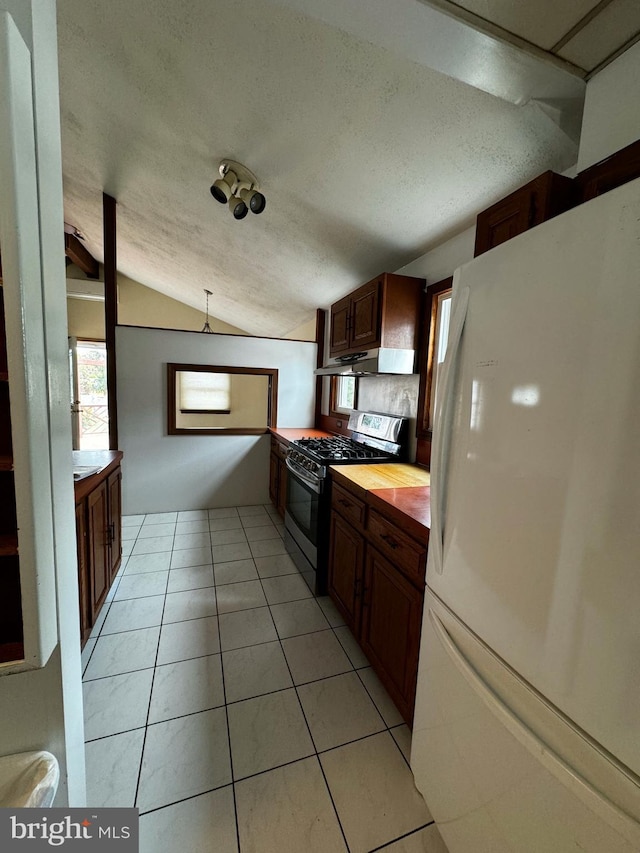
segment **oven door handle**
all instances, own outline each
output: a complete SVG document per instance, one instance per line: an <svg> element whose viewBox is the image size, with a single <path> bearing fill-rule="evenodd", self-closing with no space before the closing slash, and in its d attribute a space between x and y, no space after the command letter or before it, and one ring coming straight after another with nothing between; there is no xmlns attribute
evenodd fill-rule
<svg viewBox="0 0 640 853"><path fill-rule="evenodd" d="M291 473L317 494L321 494L321 486L317 479L311 477L302 469L300 469L292 463L288 457L285 461L286 466Z"/></svg>

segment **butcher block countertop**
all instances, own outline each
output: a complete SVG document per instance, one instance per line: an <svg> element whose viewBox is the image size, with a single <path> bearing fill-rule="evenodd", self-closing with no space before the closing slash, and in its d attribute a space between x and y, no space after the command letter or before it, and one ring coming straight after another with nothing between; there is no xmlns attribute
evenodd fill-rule
<svg viewBox="0 0 640 853"><path fill-rule="evenodd" d="M324 431L312 428L270 428L270 433L277 438L289 442L295 441L304 438L324 438L329 437L333 434Z"/></svg>
<svg viewBox="0 0 640 853"><path fill-rule="evenodd" d="M430 472L411 464L399 463L380 463L376 464L331 465L332 476L336 475L367 491L382 489L396 489L405 487L426 486L430 485Z"/></svg>
<svg viewBox="0 0 640 853"><path fill-rule="evenodd" d="M369 505L379 510L397 522L399 526L419 537L430 530L431 524L430 495L430 485L389 489L380 489L372 490L367 493L367 501Z"/></svg>
<svg viewBox="0 0 640 853"><path fill-rule="evenodd" d="M359 494L372 507L379 510L396 521L398 525L416 536L420 536L430 529L431 522L430 503L430 472L413 465L401 463L384 464L346 465L331 466L332 479Z"/></svg>

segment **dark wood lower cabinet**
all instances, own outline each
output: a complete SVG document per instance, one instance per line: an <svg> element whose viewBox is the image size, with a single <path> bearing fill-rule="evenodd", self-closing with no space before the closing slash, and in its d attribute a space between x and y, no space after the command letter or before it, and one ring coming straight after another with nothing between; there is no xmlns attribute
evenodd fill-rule
<svg viewBox="0 0 640 853"><path fill-rule="evenodd" d="M79 604L81 644L84 645L89 637L93 623L91 614L90 595L90 588L87 552L87 538L86 501L76 505L76 530L78 573Z"/></svg>
<svg viewBox="0 0 640 853"><path fill-rule="evenodd" d="M109 549L109 564L110 586L120 568L122 551L121 543L122 539L121 524L121 483L122 479L121 468L118 467L108 478L107 482L108 500L108 527Z"/></svg>
<svg viewBox="0 0 640 853"><path fill-rule="evenodd" d="M90 609L92 624L94 623L105 599L110 586L110 564L108 526L107 495L107 485L104 481L87 497L88 556L90 599Z"/></svg>
<svg viewBox="0 0 640 853"><path fill-rule="evenodd" d="M360 630L361 595L363 576L365 543L362 535L337 513L333 512L331 517L329 567L330 565L328 584L329 593L346 623L356 636Z"/></svg>
<svg viewBox="0 0 640 853"><path fill-rule="evenodd" d="M396 567L378 553L375 548L368 546L365 565L360 645L376 670L384 673L384 683L405 720L410 721L413 716L422 615L423 595L399 573Z"/></svg>
<svg viewBox="0 0 640 853"><path fill-rule="evenodd" d="M406 722L411 725L413 719L424 594L424 579L428 531L421 542L397 528L396 522L383 516L380 509L369 506L365 494L358 495L333 482L329 556L328 590L333 602L357 640Z"/></svg>
<svg viewBox="0 0 640 853"><path fill-rule="evenodd" d="M285 462L286 450L285 444L272 437L271 445L270 464L269 497L271 501L278 511L280 516L284 518L286 507L287 481L287 470Z"/></svg>
<svg viewBox="0 0 640 853"><path fill-rule="evenodd" d="M96 621L121 563L121 467L117 465L76 485L76 523L81 641L85 644Z"/></svg>

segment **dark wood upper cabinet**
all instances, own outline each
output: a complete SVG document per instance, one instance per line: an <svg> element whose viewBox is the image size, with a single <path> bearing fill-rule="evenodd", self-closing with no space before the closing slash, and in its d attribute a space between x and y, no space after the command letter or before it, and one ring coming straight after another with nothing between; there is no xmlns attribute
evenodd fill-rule
<svg viewBox="0 0 640 853"><path fill-rule="evenodd" d="M384 281L382 277L381 279L370 282L357 290L351 297L351 313L350 342L352 346L359 348L365 348L373 346L379 346L382 330L382 322L379 313L380 293L384 286Z"/></svg>
<svg viewBox="0 0 640 853"><path fill-rule="evenodd" d="M474 256L477 256L551 218L569 209L579 202L580 196L574 180L557 174L551 171L547 171L479 214L477 218L476 236Z"/></svg>
<svg viewBox="0 0 640 853"><path fill-rule="evenodd" d="M350 344L349 335L349 311L352 299L348 296L335 303L331 307L330 344L330 350L331 354L339 353L347 350Z"/></svg>
<svg viewBox="0 0 640 853"><path fill-rule="evenodd" d="M579 174L576 180L581 196L581 201L588 201L640 176L640 139L599 162L591 166Z"/></svg>
<svg viewBox="0 0 640 853"><path fill-rule="evenodd" d="M417 343L421 298L425 283L424 279L388 273L384 273L357 289L331 306L330 357L344 355L381 347L408 349L417 349Z"/></svg>

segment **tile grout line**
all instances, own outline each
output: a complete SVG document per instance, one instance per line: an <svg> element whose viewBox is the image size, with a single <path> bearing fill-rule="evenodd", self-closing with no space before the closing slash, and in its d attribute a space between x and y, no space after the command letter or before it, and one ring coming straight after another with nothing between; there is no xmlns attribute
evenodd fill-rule
<svg viewBox="0 0 640 853"><path fill-rule="evenodd" d="M275 630L276 636L276 640L279 644L282 653L291 679L292 685L296 695L314 751L314 755L322 773L329 796L341 830L344 841L347 846L347 850L349 849L345 834L337 810L320 758L321 754L328 752L376 735L381 733L386 730L390 733L393 741L401 753L404 761L407 761L399 745L393 736L392 729L401 727L404 723L404 720L392 726L386 722L373 697L360 675L359 670L370 667L368 661L365 667L357 668L351 659L346 648L336 632L336 628L349 627L342 625L336 626L331 624L328 616L315 598L311 599L294 599L293 601L279 602L276 604L271 604L267 599L263 581L269 579L258 574L257 580L260 582L262 591L265 597L266 605L261 605L257 608L244 608L240 610L229 611L229 613L241 613L246 610L261 609L265 607L269 607L269 614ZM304 685L335 677L341 673L325 676L319 679L315 678L308 682L303 682L299 685L294 682L293 675L284 650L283 639L291 639L280 637L275 621L272 608L278 604L288 604L305 600L315 600L327 624L327 628L319 629L323 632L327 630L332 630L340 647L348 660L351 667L349 671L357 673L359 682L364 688L378 714L380 717L385 728L378 732L374 732L359 738L355 738L345 744L339 744L326 750L319 752L314 741L299 693L298 688ZM220 623L220 614L217 607L217 586L221 587L228 586L242 581L232 582L229 584L217 584L215 578L215 562L213 558L214 546L212 541L210 545L212 557L211 569L213 577L213 586L216 596L216 609L217 627L222 680L225 715L227 724L227 738L231 771L231 783L234 802L234 811L236 827L236 837L239 846L240 842L238 815L235 786L239 781L243 781L268 772L275 769L305 760L312 756L304 756L293 761L271 767L259 772L243 778L242 780L236 780L234 776L229 723L229 715L228 711L229 705L237 704L239 702L250 700L258 697L249 697L231 703L227 701L221 632ZM158 641L153 669L153 675L147 711L146 723L144 727L145 731L143 741L134 802L138 799L139 793L144 753L149 725L153 725L149 722L149 717L153 692L153 687L155 683L156 671L159 665L158 662L160 638L164 625L163 621L168 592L168 583L169 577L167 574L167 584L165 587L163 609L160 626ZM165 808L205 794L211 791L220 790L227 785L220 785L206 791L200 792L192 797L185 797L143 812L145 814ZM389 841L379 847L374 850L382 850L392 844L396 841L414 834L431 825L433 821ZM262 643L252 643L247 646L241 646L236 649L229 649L226 651L234 651L245 648L249 648L274 642L274 640L269 640ZM168 719L178 719L184 716L191 716L198 713L203 713L213 709L198 709L200 710L187 714L183 714ZM172 661L168 663L178 663L183 661L212 656L210 655L197 655L195 656L183 658L179 661ZM258 694L259 696L270 695L287 690L292 688L287 687L277 690L269 691L265 694ZM304 636L313 633L318 633L318 629L311 631L306 631L300 634L294 634L291 638L298 636ZM211 618L209 617L196 617L196 619L178 620L178 622L165 624L179 624L186 621L196 621L203 618ZM106 621L106 616L97 637L93 638L97 641L102 635L103 626ZM95 644L84 670L86 671L95 649ZM195 587L194 590L180 590L186 592L208 588L210 587ZM175 549L172 547L171 551L170 564ZM127 732L117 732L104 737L114 736L112 734L122 734ZM126 564L122 567L120 581L126 566ZM250 548L252 556L251 558L255 565L255 558ZM114 632L114 634L103 636L113 636L123 632ZM173 536L179 535L175 527ZM143 671L152 667L145 667L140 670L133 671ZM95 742L103 738L96 738L89 742ZM290 572L290 575L299 574L299 572ZM273 577L283 577L283 575L274 575ZM122 601L134 600L136 599L122 599ZM116 675L123 675L128 673L116 673ZM102 676L101 678L113 677L111 676ZM221 561L224 562L238 562L236 561ZM139 598L152 597L150 596L143 596ZM145 630L143 629L128 629L131 630ZM128 729L127 731L133 731L136 729ZM109 604L109 608L113 602L113 600ZM182 568L193 568L191 567L179 567ZM101 679L90 679L96 681ZM159 627L157 626L146 626L149 627ZM167 722L164 720L157 722ZM136 574L145 574L143 573L133 573ZM130 555L127 556L127 562Z"/></svg>
<svg viewBox="0 0 640 853"><path fill-rule="evenodd" d="M150 691L143 737L135 792L132 806L135 807L139 796L142 773L149 723L149 717L153 695L156 673L160 642L162 631L162 621L166 604L167 590L169 577L167 573L163 606L163 611L161 615L161 623L156 647Z"/></svg>
<svg viewBox="0 0 640 853"><path fill-rule="evenodd" d="M215 561L212 564L212 571L216 600L216 618L218 637L218 642L220 653L220 665L222 681L225 717L227 736L227 744L229 755L230 772L235 824L236 840L238 853L241 853L238 813L232 750L226 689L224 660L222 652L222 641L220 623L220 616L217 605L217 589L215 581L216 577L215 572ZM212 562L213 560L213 542L212 545Z"/></svg>
<svg viewBox="0 0 640 853"><path fill-rule="evenodd" d="M314 738L310 728L298 690L298 685L296 685L286 654L270 605L269 606L269 611L280 646L293 686L300 710L302 714L314 751L316 761L322 775L333 809L341 833L346 847L347 853L350 853L350 848L343 825L338 812L337 807L322 765ZM263 586L263 591L266 599L266 593ZM347 655L347 659L351 662Z"/></svg>
<svg viewBox="0 0 640 853"><path fill-rule="evenodd" d="M393 844L410 837L435 824L435 820L432 820L415 829L401 835L369 851L369 853L378 853L388 848Z"/></svg>

